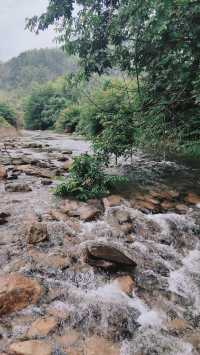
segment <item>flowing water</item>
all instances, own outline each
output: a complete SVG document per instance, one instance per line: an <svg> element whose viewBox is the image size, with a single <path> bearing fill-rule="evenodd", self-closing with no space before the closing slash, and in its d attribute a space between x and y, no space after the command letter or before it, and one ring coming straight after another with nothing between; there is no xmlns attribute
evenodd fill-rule
<svg viewBox="0 0 200 355"><path fill-rule="evenodd" d="M42 178L19 173L16 181L29 184L33 190L27 193L17 192L9 192L5 190L5 182L0 182L0 211L10 212L9 222L0 226L0 276L12 272L18 272L26 276L31 276L42 284L46 293L37 305L30 306L20 311L2 316L0 323L0 349L6 352L11 343L27 339L27 333L35 319L52 314L62 314L56 329L46 336L35 336L52 344L52 351L54 355L75 354L148 355L196 355L200 352L200 203L186 203L185 197L190 193L200 194L200 166L163 160L135 151L132 164L122 161L118 167L113 166L111 170L115 172L128 175L132 181L123 191L123 197L119 206L107 208L96 221L80 222L76 217L66 221L52 220L50 210L58 208L60 201L53 196L52 189L59 182L59 178L53 178L52 187L41 184ZM7 140L9 154L14 159L25 157L29 160L41 162L36 166L45 166L50 171L62 169L62 163L58 157L70 149L76 155L90 150L89 144L78 138L43 132L23 132L21 136ZM136 268L107 272L89 265L82 260L82 252L89 241L107 243L130 255L137 265ZM49 240L32 247L26 243L27 226L35 220L44 221L48 228ZM153 192L151 199L158 199L163 192L175 191L172 200L173 206L152 210L138 204L138 195ZM126 294L116 281L117 277L130 275L134 281L133 292ZM13 162L2 147L0 160L13 174ZM132 227L128 235L121 230L119 221L125 215ZM69 339L61 342L61 338L73 329L80 335L69 345ZM54 256L62 257L67 261L67 265L60 267L54 264ZM109 341L103 351L96 338ZM29 143L36 143L42 146L32 148ZM182 205L182 210L178 209L176 205ZM92 339L92 344L87 342Z"/></svg>

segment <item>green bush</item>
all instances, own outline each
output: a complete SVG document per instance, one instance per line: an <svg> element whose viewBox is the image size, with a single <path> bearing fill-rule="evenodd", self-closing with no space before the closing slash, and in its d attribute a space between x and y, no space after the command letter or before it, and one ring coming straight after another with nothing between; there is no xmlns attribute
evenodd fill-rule
<svg viewBox="0 0 200 355"><path fill-rule="evenodd" d="M126 182L126 179L124 177L114 176L109 175L104 172L104 166L103 161L94 156L91 156L87 154L83 154L80 156L75 158L72 166L70 170L69 176L66 182L59 184L56 190L56 195L60 196L64 196L73 197L83 201L94 198L100 198L109 194L110 192L117 184Z"/></svg>
<svg viewBox="0 0 200 355"><path fill-rule="evenodd" d="M80 109L79 105L72 104L72 105L68 107L61 111L55 124L55 127L57 131L61 131L62 132L66 130L64 129L69 129L70 132L74 132L76 128L80 118Z"/></svg>
<svg viewBox="0 0 200 355"><path fill-rule="evenodd" d="M0 116L5 120L11 125L16 127L17 121L16 114L12 108L7 104L3 102L0 102Z"/></svg>
<svg viewBox="0 0 200 355"><path fill-rule="evenodd" d="M57 118L60 112L66 105L66 100L63 96L61 92L58 90L52 85L46 85L34 89L32 93L28 98L25 103L25 112L24 116L25 126L28 129L38 130L43 130L53 128Z"/></svg>

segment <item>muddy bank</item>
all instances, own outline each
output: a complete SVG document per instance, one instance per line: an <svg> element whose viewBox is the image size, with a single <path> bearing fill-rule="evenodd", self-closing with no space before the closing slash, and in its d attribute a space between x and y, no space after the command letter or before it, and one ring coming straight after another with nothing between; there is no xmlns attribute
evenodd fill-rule
<svg viewBox="0 0 200 355"><path fill-rule="evenodd" d="M133 177L131 184L122 194L109 197L101 201L90 201L86 204L73 201L55 199L52 190L60 180L60 176L67 176L67 168L74 155L90 150L86 142L66 136L39 132L31 133L24 132L21 136L6 140L7 152L1 145L0 160L0 338L0 348L3 354L68 354L72 355L115 354L145 355L149 354L180 355L198 354L200 350L200 267L200 198L198 193L199 179L199 172L171 162L155 161L137 152L134 157L134 170L126 161L116 170L131 173Z"/></svg>

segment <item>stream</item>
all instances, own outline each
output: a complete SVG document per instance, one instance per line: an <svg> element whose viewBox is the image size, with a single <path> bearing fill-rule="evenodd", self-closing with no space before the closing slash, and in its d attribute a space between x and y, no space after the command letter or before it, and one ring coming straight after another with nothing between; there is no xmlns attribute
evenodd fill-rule
<svg viewBox="0 0 200 355"><path fill-rule="evenodd" d="M92 200L87 203L57 199L53 193L54 187L62 181L62 176L67 176L67 171L74 156L91 150L89 144L81 138L49 132L29 132L23 131L17 136L0 138L0 354L55 355L200 355L200 164L177 159L173 161L155 157L151 154L135 150L132 162L121 160L118 166L111 164L110 172L129 176L130 182L124 189L101 201ZM26 279L38 283L26 286Z"/></svg>

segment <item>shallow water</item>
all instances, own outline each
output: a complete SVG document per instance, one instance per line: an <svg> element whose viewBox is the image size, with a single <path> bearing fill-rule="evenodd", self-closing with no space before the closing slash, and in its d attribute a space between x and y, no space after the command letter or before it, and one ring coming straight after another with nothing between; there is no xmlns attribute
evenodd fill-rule
<svg viewBox="0 0 200 355"><path fill-rule="evenodd" d="M8 211L11 215L7 224L0 226L0 275L14 271L36 278L45 287L46 294L37 306L31 306L23 310L2 318L0 348L5 351L11 342L22 340L34 319L48 314L47 310L50 305L63 313L67 312L70 317L61 321L55 333L44 338L51 344L55 355L65 353L57 339L67 329L76 329L81 335L81 342L95 334L115 343L121 355L198 355L200 346L193 343L194 335L199 336L200 320L200 211L197 205L188 206L187 213L181 214L171 211L156 213L143 212L131 206L131 201L138 192L156 189L160 191L174 189L182 194L189 192L200 192L200 167L190 167L179 162L159 161L140 152L135 152L133 163L121 161L118 167L113 166L111 170L120 173L127 173L131 178L131 182L123 192L124 199L120 206L108 209L103 213L98 221L80 223L80 229L67 244L63 242L69 232L69 226L67 222L52 221L49 217L49 210L56 207L60 202L52 196L52 187L41 185L41 178L21 174L16 181L29 183L33 191L26 193L9 193L5 191L4 182L0 183L0 210ZM101 271L81 262L80 252L90 240L112 243L136 259L137 267L128 272L134 280L134 289L131 295L124 293L115 282L116 277L126 275L127 271L119 270L113 273ZM55 169L63 164L52 158L48 148L52 148L53 152L59 153L70 148L74 155L89 151L89 144L80 139L47 132L23 132L21 137L15 139L16 147L10 149L11 157L20 157L25 154L37 159L53 164ZM36 218L47 222L50 240L33 247L27 247L26 238L26 227ZM130 235L132 242L128 242L126 236L115 229L108 217L117 212L126 211L134 227ZM62 269L47 265L30 256L30 250L36 253L43 253L50 256L63 254L66 258L74 257L69 263L68 267ZM43 149L23 148L30 142L42 143ZM5 162L8 157L2 152L0 159ZM78 354L93 355L87 350ZM51 186L58 184L56 178ZM174 320L179 321L179 325L175 325Z"/></svg>

